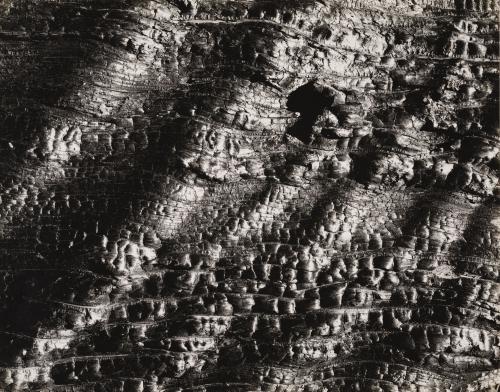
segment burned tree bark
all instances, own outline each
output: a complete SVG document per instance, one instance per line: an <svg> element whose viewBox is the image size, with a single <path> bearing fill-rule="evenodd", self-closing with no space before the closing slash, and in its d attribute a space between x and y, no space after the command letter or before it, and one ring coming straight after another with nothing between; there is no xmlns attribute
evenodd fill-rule
<svg viewBox="0 0 500 392"><path fill-rule="evenodd" d="M0 17L0 226L0 390L16 391L495 391L500 384L499 281L500 241L498 87L498 3L494 0L201 1L85 0L20 0L1 3Z"/></svg>

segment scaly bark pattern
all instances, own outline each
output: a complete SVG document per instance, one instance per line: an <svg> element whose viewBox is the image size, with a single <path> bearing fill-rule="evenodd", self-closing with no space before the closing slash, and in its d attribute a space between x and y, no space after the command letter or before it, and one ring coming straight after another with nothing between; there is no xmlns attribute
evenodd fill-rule
<svg viewBox="0 0 500 392"><path fill-rule="evenodd" d="M306 391L496 391L500 383L500 245L498 85L498 2L494 0L233 0L3 0L0 7L0 389L7 391L100 391L146 392L161 391Z"/></svg>

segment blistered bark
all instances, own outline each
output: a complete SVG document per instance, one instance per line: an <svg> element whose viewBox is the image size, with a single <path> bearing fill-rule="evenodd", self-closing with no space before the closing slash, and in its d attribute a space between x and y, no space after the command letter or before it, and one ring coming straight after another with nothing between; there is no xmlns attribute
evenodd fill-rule
<svg viewBox="0 0 500 392"><path fill-rule="evenodd" d="M500 277L499 133L498 118L498 5L496 0L413 0L279 1L5 0L0 5L0 389L8 391L379 391L496 391L500 383Z"/></svg>

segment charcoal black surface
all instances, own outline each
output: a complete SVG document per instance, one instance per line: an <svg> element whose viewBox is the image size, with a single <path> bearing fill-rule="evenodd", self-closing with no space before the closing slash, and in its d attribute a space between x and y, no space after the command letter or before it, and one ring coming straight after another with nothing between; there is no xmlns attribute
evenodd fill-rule
<svg viewBox="0 0 500 392"><path fill-rule="evenodd" d="M493 0L0 0L0 391L149 392L492 392L500 389L500 251L499 2Z"/></svg>

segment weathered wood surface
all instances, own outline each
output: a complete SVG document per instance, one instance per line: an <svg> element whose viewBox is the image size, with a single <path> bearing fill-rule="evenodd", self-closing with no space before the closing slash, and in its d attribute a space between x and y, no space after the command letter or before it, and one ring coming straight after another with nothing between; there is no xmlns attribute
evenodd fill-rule
<svg viewBox="0 0 500 392"><path fill-rule="evenodd" d="M81 0L4 0L0 7L0 390L10 391L178 391L496 391L500 382L500 260L498 84L498 3L494 0L197 1Z"/></svg>

